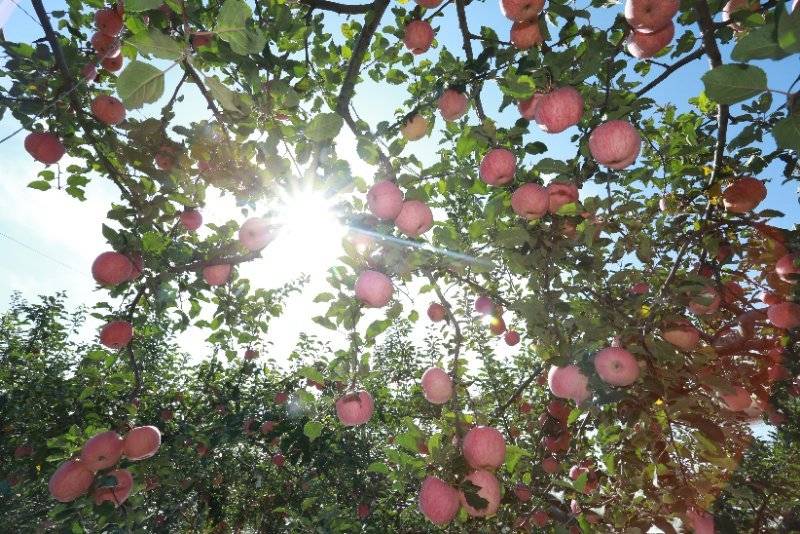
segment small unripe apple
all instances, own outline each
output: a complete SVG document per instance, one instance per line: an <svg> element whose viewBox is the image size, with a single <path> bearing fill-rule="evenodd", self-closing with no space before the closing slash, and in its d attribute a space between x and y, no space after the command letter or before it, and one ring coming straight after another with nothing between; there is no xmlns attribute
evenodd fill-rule
<svg viewBox="0 0 800 534"><path fill-rule="evenodd" d="M238 233L239 242L249 251L254 252L262 249L270 243L274 237L269 223L266 219L258 217L254 217L246 220L241 226Z"/></svg>
<svg viewBox="0 0 800 534"><path fill-rule="evenodd" d="M500 493L500 485L497 479L491 472L484 470L475 470L464 478L479 488L477 494L488 502L484 508L478 509L471 506L468 502L463 492L460 492L460 498L461 504L470 516L475 517L484 517L494 515L498 509L501 496Z"/></svg>
<svg viewBox="0 0 800 534"><path fill-rule="evenodd" d="M232 266L229 264L219 264L217 265L211 265L204 267L202 271L203 277L207 284L211 286L217 286L225 284L229 280L232 270Z"/></svg>
<svg viewBox="0 0 800 534"><path fill-rule="evenodd" d="M459 510L459 492L455 489L437 477L431 476L427 476L421 486L419 496L419 507L424 516L433 523L439 525L445 525L451 522Z"/></svg>
<svg viewBox="0 0 800 534"><path fill-rule="evenodd" d="M505 333L504 340L508 346L513 346L517 345L520 341L520 334L517 332L512 330Z"/></svg>
<svg viewBox="0 0 800 534"><path fill-rule="evenodd" d="M431 321L436 322L444 321L447 316L446 310L444 306L438 303L431 303L427 311L427 314Z"/></svg>
<svg viewBox="0 0 800 534"><path fill-rule="evenodd" d="M107 431L95 435L86 442L81 450L80 458L83 465L92 472L108 468L117 463L122 456L124 443L123 439L114 431Z"/></svg>
<svg viewBox="0 0 800 534"><path fill-rule="evenodd" d="M767 310L768 319L775 327L785 329L791 329L800 327L800 304L792 302L782 302L770 306Z"/></svg>
<svg viewBox="0 0 800 534"><path fill-rule="evenodd" d="M638 59L643 59L652 58L671 43L675 34L675 25L670 21L666 26L652 33L647 33L634 30L629 34L627 41L627 51L634 57Z"/></svg>
<svg viewBox="0 0 800 534"><path fill-rule="evenodd" d="M571 183L554 181L547 185L548 201L548 211L552 214L557 214L560 209L565 205L578 202L579 194L577 187Z"/></svg>
<svg viewBox="0 0 800 534"><path fill-rule="evenodd" d="M505 185L513 180L516 169L516 156L510 151L503 148L492 148L483 158L479 167L479 173L481 180L490 185L496 186Z"/></svg>
<svg viewBox="0 0 800 534"><path fill-rule="evenodd" d="M404 138L410 141L415 141L424 137L428 131L428 122L421 114L415 114L406 121L401 128L401 132Z"/></svg>
<svg viewBox="0 0 800 534"><path fill-rule="evenodd" d="M527 219L532 220L539 219L547 213L550 201L550 194L545 188L538 184L530 183L526 183L515 190L511 197L511 205L514 212L518 215Z"/></svg>
<svg viewBox="0 0 800 534"><path fill-rule="evenodd" d="M95 19L95 27L104 34L114 37L120 34L123 28L123 21L121 16L115 9L109 8L104 8L95 12L94 21Z"/></svg>
<svg viewBox="0 0 800 534"><path fill-rule="evenodd" d="M125 119L126 113L124 106L119 100L114 97L105 95L99 95L91 102L91 111L98 120L108 125L117 125Z"/></svg>
<svg viewBox="0 0 800 534"><path fill-rule="evenodd" d="M651 33L657 31L672 22L673 17L677 14L680 6L680 0L627 0L625 7L625 17L631 28L639 32Z"/></svg>
<svg viewBox="0 0 800 534"><path fill-rule="evenodd" d="M370 212L379 219L384 220L393 220L398 216L403 206L403 193L394 182L387 180L383 180L374 184L367 193L367 202Z"/></svg>
<svg viewBox="0 0 800 534"><path fill-rule="evenodd" d="M93 483L94 477L93 473L81 462L77 460L71 460L62 463L49 479L48 485L51 496L60 502L70 502L85 494Z"/></svg>
<svg viewBox="0 0 800 534"><path fill-rule="evenodd" d="M377 271L368 270L361 273L358 278L355 285L355 297L366 306L379 308L385 306L391 300L393 293L393 286L391 280L384 274Z"/></svg>
<svg viewBox="0 0 800 534"><path fill-rule="evenodd" d="M129 321L112 321L104 326L100 333L100 340L103 345L116 350L125 347L132 340L133 334L133 327Z"/></svg>
<svg viewBox="0 0 800 534"><path fill-rule="evenodd" d="M518 21L513 23L510 32L510 41L518 50L527 50L542 43L544 39L537 20L531 21Z"/></svg>
<svg viewBox="0 0 800 534"><path fill-rule="evenodd" d="M598 126L591 134L589 140L589 146L591 154L598 163L612 169L621 170L633 164L638 157L641 147L641 135L631 123L623 120L612 120Z"/></svg>
<svg viewBox="0 0 800 534"><path fill-rule="evenodd" d="M581 94L573 87L568 86L558 88L542 96L536 108L535 119L541 129L548 133L554 134L562 132L571 127L578 124L582 118L584 110L584 100Z"/></svg>
<svg viewBox="0 0 800 534"><path fill-rule="evenodd" d="M544 95L543 93L538 93L538 92L527 99L519 101L517 106L521 116L527 120L535 122L535 116L536 110Z"/></svg>
<svg viewBox="0 0 800 534"><path fill-rule="evenodd" d="M775 271L781 280L790 284L797 284L800 279L800 268L797 264L797 261L800 255L796 254L786 254L777 261L775 267Z"/></svg>
<svg viewBox="0 0 800 534"><path fill-rule="evenodd" d="M438 108L442 117L446 121L451 122L460 118L466 113L469 106L467 95L454 89L446 89L438 100Z"/></svg>
<svg viewBox="0 0 800 534"><path fill-rule="evenodd" d="M133 269L133 265L129 258L123 254L116 252L104 252L95 259L92 266L92 274L95 280L102 286L116 286L130 279Z"/></svg>
<svg viewBox="0 0 800 534"><path fill-rule="evenodd" d="M417 200L408 200L402 203L401 209L394 222L400 232L410 237L417 237L425 233L430 230L433 224L433 215L431 209L424 202Z"/></svg>
<svg viewBox="0 0 800 534"><path fill-rule="evenodd" d="M194 209L187 209L179 215L180 222L187 231L196 231L202 224L203 220L202 215L198 210Z"/></svg>
<svg viewBox="0 0 800 534"><path fill-rule="evenodd" d="M438 405L446 403L452 397L453 389L452 381L449 375L443 370L437 367L430 367L422 376L421 385L425 399L430 403Z"/></svg>
<svg viewBox="0 0 800 534"><path fill-rule="evenodd" d="M744 177L737 179L722 192L723 203L727 211L734 213L746 213L756 208L767 196L767 189L762 181L751 177Z"/></svg>
<svg viewBox="0 0 800 534"><path fill-rule="evenodd" d="M363 424L369 420L374 410L374 402L372 397L367 391L360 391L360 392L348 394L338 399L335 406L337 415L341 423L345 426L355 426Z"/></svg>
<svg viewBox="0 0 800 534"><path fill-rule="evenodd" d="M598 352L594 359L594 366L601 380L613 386L624 387L631 385L637 380L640 374L640 369L636 358L628 351L620 347L609 347Z"/></svg>
<svg viewBox="0 0 800 534"><path fill-rule="evenodd" d="M32 132L24 139L24 148L35 160L49 165L56 163L62 158L66 151L66 149L57 136L49 132Z"/></svg>
<svg viewBox="0 0 800 534"><path fill-rule="evenodd" d="M462 445L464 458L470 466L476 469L493 469L499 467L504 462L506 449L505 441L501 433L497 430L491 427L483 426L473 427L465 436Z"/></svg>
<svg viewBox="0 0 800 534"><path fill-rule="evenodd" d="M590 395L588 388L588 379L576 365L568 365L563 367L551 366L548 376L548 384L550 389L554 396L561 398L570 399L579 404L586 400Z"/></svg>
<svg viewBox="0 0 800 534"><path fill-rule="evenodd" d="M662 336L664 340L683 351L692 351L697 345L700 339L700 332L693 326L687 322L682 322L663 329Z"/></svg>
<svg viewBox="0 0 800 534"><path fill-rule="evenodd" d="M535 20L544 8L545 0L500 0L500 8L504 16L513 21L530 21Z"/></svg>
<svg viewBox="0 0 800 534"><path fill-rule="evenodd" d="M117 72L122 68L123 64L123 56L120 54L116 54L118 55L105 57L101 62L101 67L109 72Z"/></svg>
<svg viewBox="0 0 800 534"><path fill-rule="evenodd" d="M431 26L428 22L421 20L414 20L406 26L403 40L407 49L416 55L426 52L430 47L434 38L434 32Z"/></svg>

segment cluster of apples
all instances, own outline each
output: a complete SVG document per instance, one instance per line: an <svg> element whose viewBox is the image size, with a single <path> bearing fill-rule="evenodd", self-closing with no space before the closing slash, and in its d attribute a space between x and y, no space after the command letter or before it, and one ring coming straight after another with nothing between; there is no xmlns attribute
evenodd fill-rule
<svg viewBox="0 0 800 534"><path fill-rule="evenodd" d="M93 492L94 501L97 506L108 501L120 506L129 496L133 486L133 477L127 469L108 470L116 465L123 457L135 462L154 456L161 446L161 434L159 429L153 426L133 427L123 438L113 431L102 432L87 440L82 449L79 458L63 462L49 479L49 489L51 496L60 502L70 502L87 493L95 481L95 477L112 477L115 481L114 486L98 485Z"/></svg>
<svg viewBox="0 0 800 534"><path fill-rule="evenodd" d="M409 237L418 237L430 230L433 224L433 215L429 206L424 202L417 200L405 200L402 192L396 184L389 180L383 180L374 184L367 193L368 208L375 217L384 221L392 220L400 232Z"/></svg>
<svg viewBox="0 0 800 534"><path fill-rule="evenodd" d="M498 509L501 497L501 487L493 471L502 465L505 459L506 443L501 433L493 427L477 426L468 431L462 442L462 452L464 459L472 471L463 478L478 488L477 495L487 501L486 506L480 509L472 506L468 501L463 490L459 490L436 476L427 476L422 483L419 494L419 507L424 516L434 524L445 525L451 522L462 506L471 517L482 517L494 515Z"/></svg>
<svg viewBox="0 0 800 534"><path fill-rule="evenodd" d="M678 12L680 5L680 0L627 0L625 7L625 17L631 30L627 40L627 48L630 54L638 59L644 59L653 57L670 43L674 37L675 31L675 26L672 19Z"/></svg>
<svg viewBox="0 0 800 534"><path fill-rule="evenodd" d="M95 14L95 24L97 31L90 39L91 44L100 60L101 67L110 72L115 72L121 69L123 64L120 35L124 27L123 21L124 7L120 4L115 7L111 7L98 10ZM111 95L99 95L91 102L91 111L98 120L108 125L116 125L122 122L126 116L126 111L121 101ZM93 81L97 75L95 63L88 63L82 70L82 75L86 81Z"/></svg>
<svg viewBox="0 0 800 534"><path fill-rule="evenodd" d="M545 0L500 0L500 6L502 14L513 22L510 32L510 40L513 46L521 50L526 50L542 43L544 39L540 28L538 19L543 10L544 6Z"/></svg>

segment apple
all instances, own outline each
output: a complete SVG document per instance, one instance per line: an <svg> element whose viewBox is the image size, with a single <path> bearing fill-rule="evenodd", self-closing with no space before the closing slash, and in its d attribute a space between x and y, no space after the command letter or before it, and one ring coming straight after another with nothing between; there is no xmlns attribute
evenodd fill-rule
<svg viewBox="0 0 800 534"><path fill-rule="evenodd" d="M374 402L372 397L367 391L358 391L360 392L351 393L344 396L337 400L335 406L337 415L341 423L345 426L357 426L365 423L370 419L374 409Z"/></svg>
<svg viewBox="0 0 800 534"><path fill-rule="evenodd" d="M590 470L588 466L580 464L574 465L570 468L569 473L569 478L574 481L578 479L584 473L589 474Z"/></svg>
<svg viewBox="0 0 800 534"><path fill-rule="evenodd" d="M451 522L459 510L459 492L455 489L437 477L431 476L427 476L422 483L419 494L419 507L421 512L428 520L437 525L445 525Z"/></svg>
<svg viewBox="0 0 800 534"><path fill-rule="evenodd" d="M800 279L800 268L797 264L797 261L800 256L799 254L785 254L776 262L775 271L781 280L790 284L797 284Z"/></svg>
<svg viewBox="0 0 800 534"><path fill-rule="evenodd" d="M289 397L287 392L279 392L275 395L274 402L277 404L283 404L287 403Z"/></svg>
<svg viewBox="0 0 800 534"><path fill-rule="evenodd" d="M399 214L403 205L403 193L394 182L387 180L383 180L374 184L369 190L367 194L367 204L370 211L377 218L383 220L394 220Z"/></svg>
<svg viewBox="0 0 800 534"><path fill-rule="evenodd" d="M547 525L550 520L550 516L545 512L540 510L535 512L530 516L535 525L541 528Z"/></svg>
<svg viewBox="0 0 800 534"><path fill-rule="evenodd" d="M493 335L499 335L503 334L506 330L506 324L501 316L497 316L492 318L489 325L490 331Z"/></svg>
<svg viewBox="0 0 800 534"><path fill-rule="evenodd" d="M97 76L97 69L95 64L91 63L88 63L83 66L81 70L81 74L86 83L90 83L96 80Z"/></svg>
<svg viewBox="0 0 800 534"><path fill-rule="evenodd" d="M29 444L25 444L16 447L14 451L14 459L21 459L33 455L33 449Z"/></svg>
<svg viewBox="0 0 800 534"><path fill-rule="evenodd" d="M729 0L723 7L722 21L728 23L734 15L739 15L740 10L741 11L749 10L753 12L757 11L760 5L759 0ZM744 31L744 27L739 23L738 22L730 24L730 27L737 33Z"/></svg>
<svg viewBox="0 0 800 534"><path fill-rule="evenodd" d="M547 213L550 200L550 194L545 188L538 184L532 183L526 183L515 190L511 197L511 207L516 214L524 218L531 220L539 219Z"/></svg>
<svg viewBox="0 0 800 534"><path fill-rule="evenodd" d="M272 234L270 226L266 219L258 217L254 217L246 220L241 226L238 233L238 237L239 241L243 247L252 252L258 251L264 248L271 242L274 237Z"/></svg>
<svg viewBox="0 0 800 534"><path fill-rule="evenodd" d="M652 58L671 43L675 34L675 25L670 21L666 26L652 33L647 33L634 30L629 34L626 43L628 52L637 59L643 59Z"/></svg>
<svg viewBox="0 0 800 534"><path fill-rule="evenodd" d="M49 479L48 487L51 496L60 502L70 502L85 494L88 491L94 480L94 475L83 463L77 460L69 460L61 464Z"/></svg>
<svg viewBox="0 0 800 534"><path fill-rule="evenodd" d="M495 305L491 298L487 296L479 296L475 301L474 305L474 309L479 313L486 315L492 315L495 311Z"/></svg>
<svg viewBox="0 0 800 534"><path fill-rule="evenodd" d="M730 280L723 283L721 294L721 302L726 305L731 306L744 297L745 293L743 288L735 281Z"/></svg>
<svg viewBox="0 0 800 534"><path fill-rule="evenodd" d="M267 434L273 431L276 425L274 421L267 421L262 424L260 428L260 432L263 434Z"/></svg>
<svg viewBox="0 0 800 534"><path fill-rule="evenodd" d="M116 482L113 487L99 487L94 490L94 501L96 505L100 505L106 501L111 502L117 507L127 500L131 492L133 485L133 478L130 472L125 469L119 469L111 472L106 475L114 478Z"/></svg>
<svg viewBox="0 0 800 534"><path fill-rule="evenodd" d="M520 341L520 334L515 331L511 330L505 333L504 340L508 346L513 346L517 345Z"/></svg>
<svg viewBox="0 0 800 534"><path fill-rule="evenodd" d="M513 23L510 32L510 41L518 50L526 50L542 43L544 39L537 20L531 21L517 21Z"/></svg>
<svg viewBox="0 0 800 534"><path fill-rule="evenodd" d="M285 456L280 453L276 453L272 455L271 460L274 465L278 467L284 466L285 462Z"/></svg>
<svg viewBox="0 0 800 534"><path fill-rule="evenodd" d="M535 120L543 131L553 134L562 132L569 128L578 124L582 118L584 110L584 100L582 96L574 87L568 86L558 88L542 96L535 110Z"/></svg>
<svg viewBox="0 0 800 534"><path fill-rule="evenodd" d="M446 310L444 306L438 303L431 303L427 311L427 314L431 321L436 322L440 322L446 319L447 315Z"/></svg>
<svg viewBox="0 0 800 534"><path fill-rule="evenodd" d="M423 373L421 381L421 385L425 399L432 404L440 405L446 403L452 397L453 389L453 384L449 375L443 369L436 367L430 367Z"/></svg>
<svg viewBox="0 0 800 534"><path fill-rule="evenodd" d="M92 265L92 274L97 283L103 286L115 286L127 281L131 276L133 269L133 265L129 258L123 254L117 252L109 251L100 254L94 261Z"/></svg>
<svg viewBox="0 0 800 534"><path fill-rule="evenodd" d="M715 313L718 310L721 300L719 293L714 289L710 287L706 287L699 292L699 293L692 297L688 305L688 310L697 315L707 315Z"/></svg>
<svg viewBox="0 0 800 534"><path fill-rule="evenodd" d="M466 94L460 91L453 89L446 89L438 100L438 108L443 119L448 122L454 121L460 118L467 112L469 105L468 99Z"/></svg>
<svg viewBox="0 0 800 534"><path fill-rule="evenodd" d="M101 65L106 71L110 72L114 72L118 71L122 68L123 64L123 58L121 54L117 54L116 56L112 56L106 57L101 61Z"/></svg>
<svg viewBox="0 0 800 534"><path fill-rule="evenodd" d="M117 125L125 119L126 113L125 109L121 102L116 98L111 96L101 95L95 98L91 104L91 111L98 120L108 125Z"/></svg>
<svg viewBox="0 0 800 534"><path fill-rule="evenodd" d="M179 216L179 221L187 231L194 231L198 229L202 224L203 220L202 215L198 210L194 209L185 209Z"/></svg>
<svg viewBox="0 0 800 534"><path fill-rule="evenodd" d="M355 284L355 296L364 305L377 308L385 306L391 300L393 292L393 286L391 280L384 274L377 271L367 270L360 274Z"/></svg>
<svg viewBox="0 0 800 534"><path fill-rule="evenodd" d="M504 16L513 21L530 21L537 18L544 8L545 0L500 0L500 8Z"/></svg>
<svg viewBox="0 0 800 534"><path fill-rule="evenodd" d="M521 402L519 406L519 409L521 413L525 414L529 414L532 410L532 405L528 402Z"/></svg>
<svg viewBox="0 0 800 534"><path fill-rule="evenodd" d="M159 449L161 444L161 432L156 426L141 426L132 428L126 435L124 439L123 450L124 456L130 460L137 461L149 458L155 455Z"/></svg>
<svg viewBox="0 0 800 534"><path fill-rule="evenodd" d="M535 93L527 99L519 101L517 106L521 116L527 120L535 122L535 116L536 110L544 94L542 93Z"/></svg>
<svg viewBox="0 0 800 534"><path fill-rule="evenodd" d="M779 303L784 301L783 297L777 293L768 291L764 291L759 295L759 299L760 299L762 303L768 306Z"/></svg>
<svg viewBox="0 0 800 534"><path fill-rule="evenodd" d="M437 7L442 1L443 0L415 0L417 4L428 9L432 9Z"/></svg>
<svg viewBox="0 0 800 534"><path fill-rule="evenodd" d="M34 159L48 165L56 163L64 156L66 149L59 139L55 134L48 132L32 132L26 136L24 143L24 148Z"/></svg>
<svg viewBox="0 0 800 534"><path fill-rule="evenodd" d="M548 211L552 214L557 214L560 209L565 205L578 202L579 194L577 187L571 183L554 181L547 185L548 201Z"/></svg>
<svg viewBox="0 0 800 534"><path fill-rule="evenodd" d="M108 468L117 463L122 456L124 443L123 439L114 431L108 431L97 434L88 440L87 440L82 449L80 455L81 461L85 467L91 471L97 471Z"/></svg>
<svg viewBox="0 0 800 534"><path fill-rule="evenodd" d="M361 520L365 520L369 516L370 512L370 508L369 504L365 503L360 503L357 507L357 517ZM442 0L436 0L437 3Z"/></svg>
<svg viewBox="0 0 800 534"><path fill-rule="evenodd" d="M751 177L744 177L737 179L722 192L723 203L727 211L734 213L747 213L757 207L767 197L767 189L762 181Z"/></svg>
<svg viewBox="0 0 800 534"><path fill-rule="evenodd" d="M641 148L641 136L634 126L629 122L622 120L612 120L598 126L589 136L589 148L592 155L598 163L612 169L619 170L623 169L634 163L638 156Z"/></svg>
<svg viewBox="0 0 800 534"><path fill-rule="evenodd" d="M700 339L700 332L693 326L687 322L681 322L666 328L662 331L662 338L669 343L683 351L692 351L697 345Z"/></svg>
<svg viewBox="0 0 800 534"><path fill-rule="evenodd" d="M594 363L595 369L601 379L610 385L620 387L630 386L639 378L640 370L637 360L630 352L620 347L608 347L597 353L594 359Z"/></svg>
<svg viewBox="0 0 800 534"><path fill-rule="evenodd" d="M630 293L636 295L643 295L648 293L650 289L649 283L643 282L639 282L632 285L629 290Z"/></svg>
<svg viewBox="0 0 800 534"><path fill-rule="evenodd" d="M196 49L210 45L212 42L214 34L211 32L206 32L200 31L198 32L193 32L191 36L191 42L192 46Z"/></svg>
<svg viewBox="0 0 800 534"><path fill-rule="evenodd" d="M434 33L432 27L428 22L421 20L415 20L406 25L403 41L407 49L414 54L418 55L427 51L430 47L434 38Z"/></svg>
<svg viewBox="0 0 800 534"><path fill-rule="evenodd" d="M395 219L395 224L400 232L410 237L417 237L425 233L430 230L433 224L433 215L431 209L424 202L417 200L406 200L402 205L400 212Z"/></svg>
<svg viewBox="0 0 800 534"><path fill-rule="evenodd" d="M154 161L157 168L164 171L170 171L174 167L175 161L175 149L171 146L162 146L157 152L154 158Z"/></svg>
<svg viewBox="0 0 800 534"><path fill-rule="evenodd" d="M528 502L532 496L532 492L529 486L523 483L517 483L514 487L514 493L517 498L520 502Z"/></svg>
<svg viewBox="0 0 800 534"><path fill-rule="evenodd" d="M580 505L576 499L571 499L570 504L570 510L574 515L578 515L580 514L582 510Z"/></svg>
<svg viewBox="0 0 800 534"><path fill-rule="evenodd" d="M745 411L751 406L752 402L751 394L741 386L736 386L731 393L723 394L719 395L729 411Z"/></svg>
<svg viewBox="0 0 800 534"><path fill-rule="evenodd" d="M782 302L770 306L767 310L768 319L775 327L783 329L793 329L800 326L800 304L792 302Z"/></svg>
<svg viewBox="0 0 800 534"><path fill-rule="evenodd" d="M548 456L542 460L541 464L542 468L546 473L550 474L554 474L558 472L560 467L558 461L553 456Z"/></svg>
<svg viewBox="0 0 800 534"><path fill-rule="evenodd" d="M565 424L568 420L571 410L569 406L565 403L559 400L553 400L548 403L547 409L548 414L557 420Z"/></svg>
<svg viewBox="0 0 800 534"><path fill-rule="evenodd" d="M477 509L471 506L467 501L463 491L459 493L461 504L470 516L475 517L482 517L494 515L498 509L501 496L500 493L500 485L497 479L491 472L484 470L476 470L467 475L465 479L479 488L477 494L488 502L486 506L481 509Z"/></svg>
<svg viewBox="0 0 800 534"><path fill-rule="evenodd" d="M208 453L208 449L207 445L201 442L200 442L196 444L195 448L197 455L201 457L205 457Z"/></svg>
<svg viewBox="0 0 800 534"><path fill-rule="evenodd" d="M244 358L247 361L251 361L257 359L259 356L259 352L256 350L249 348L245 351Z"/></svg>
<svg viewBox="0 0 800 534"><path fill-rule="evenodd" d="M165 422L172 420L174 416L173 411L169 409L162 409L160 413L160 418Z"/></svg>
<svg viewBox="0 0 800 534"><path fill-rule="evenodd" d="M428 131L428 122L421 114L416 114L407 119L401 128L401 133L406 140L410 141L415 141L425 137Z"/></svg>
<svg viewBox="0 0 800 534"><path fill-rule="evenodd" d="M673 18L678 12L680 5L680 0L627 0L624 11L626 20L633 30L640 32L649 33L656 32L671 23Z"/></svg>
<svg viewBox="0 0 800 534"><path fill-rule="evenodd" d="M211 286L217 286L225 284L229 280L231 273L233 267L229 264L219 264L206 266L202 270L203 277L207 284Z"/></svg>
<svg viewBox="0 0 800 534"><path fill-rule="evenodd" d="M694 534L715 534L716 532L713 515L710 514L701 510L690 509L686 511L687 523L693 530Z"/></svg>
<svg viewBox="0 0 800 534"><path fill-rule="evenodd" d="M506 449L505 441L501 433L494 428L485 426L472 427L465 436L463 440L462 446L464 458L471 467L475 469L493 469L499 467L504 462Z"/></svg>
<svg viewBox="0 0 800 534"><path fill-rule="evenodd" d="M90 39L91 44L99 57L103 58L115 56L120 53L120 41L116 38L118 37L105 34L101 32L96 32Z"/></svg>
<svg viewBox="0 0 800 534"><path fill-rule="evenodd" d="M121 320L107 323L101 330L100 335L100 342L107 347L117 350L127 346L132 339L133 335L133 327L130 322Z"/></svg>
<svg viewBox="0 0 800 534"><path fill-rule="evenodd" d="M588 379L576 365L568 365L563 367L551 366L548 375L548 384L550 389L554 396L561 398L570 399L579 404L586 400L590 395L588 388Z"/></svg>
<svg viewBox="0 0 800 534"><path fill-rule="evenodd" d="M489 185L496 186L505 185L513 180L516 169L516 157L512 152L504 148L493 148L486 153L481 162L479 168L480 179Z"/></svg>
<svg viewBox="0 0 800 534"><path fill-rule="evenodd" d="M123 28L123 21L121 16L114 8L106 8L97 10L94 15L95 27L104 34L115 37L120 34Z"/></svg>

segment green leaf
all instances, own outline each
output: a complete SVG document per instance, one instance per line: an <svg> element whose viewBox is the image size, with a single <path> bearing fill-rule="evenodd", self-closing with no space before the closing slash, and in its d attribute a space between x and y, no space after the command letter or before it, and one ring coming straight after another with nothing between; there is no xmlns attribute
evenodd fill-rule
<svg viewBox="0 0 800 534"><path fill-rule="evenodd" d="M127 0L125 3L125 10L128 12L138 12L156 9L161 6L163 0Z"/></svg>
<svg viewBox="0 0 800 534"><path fill-rule="evenodd" d="M308 139L315 142L324 142L334 139L341 129L343 125L343 121L342 117L334 113L321 113L314 117L306 128L304 133Z"/></svg>
<svg viewBox="0 0 800 534"><path fill-rule="evenodd" d="M220 9L215 32L220 39L228 43L234 52L241 55L256 54L261 53L266 44L267 38L260 29L249 26L248 22L252 16L251 8L242 0L226 0Z"/></svg>
<svg viewBox="0 0 800 534"><path fill-rule="evenodd" d="M780 59L787 56L778 43L772 26L762 26L749 32L739 39L731 54L732 59L736 61L744 62L755 59Z"/></svg>
<svg viewBox="0 0 800 534"><path fill-rule="evenodd" d="M183 47L179 42L166 35L156 28L151 27L147 33L143 32L135 35L125 41L137 49L141 54L152 55L160 59L173 60L179 59L183 53Z"/></svg>
<svg viewBox="0 0 800 534"><path fill-rule="evenodd" d="M303 377L314 381L315 382L322 384L325 382L325 378L318 370L311 366L305 366L298 370L298 374Z"/></svg>
<svg viewBox="0 0 800 534"><path fill-rule="evenodd" d="M513 473L517 464L522 457L530 454L527 451L521 448L514 445L508 445L506 448L505 462L505 466L508 472Z"/></svg>
<svg viewBox="0 0 800 534"><path fill-rule="evenodd" d="M48 181L41 180L37 180L29 183L28 186L30 188L36 189L42 191L50 190L51 186Z"/></svg>
<svg viewBox="0 0 800 534"><path fill-rule="evenodd" d="M211 76L204 79L212 95L220 104L224 110L239 113L247 113L250 107L243 103L239 94L231 90L216 76Z"/></svg>
<svg viewBox="0 0 800 534"><path fill-rule="evenodd" d="M304 424L303 431L304 435L313 441L319 437L322 433L323 425L316 421L309 421Z"/></svg>
<svg viewBox="0 0 800 534"><path fill-rule="evenodd" d="M369 472L373 472L381 474L389 474L389 468L384 463L380 462L373 462L368 466L367 471Z"/></svg>
<svg viewBox="0 0 800 534"><path fill-rule="evenodd" d="M775 123L772 133L778 147L786 149L794 150L800 153L800 114L794 114Z"/></svg>
<svg viewBox="0 0 800 534"><path fill-rule="evenodd" d="M717 67L704 74L702 78L707 96L720 104L732 104L760 94L767 89L767 77L765 72L758 67L744 64L730 64Z"/></svg>
<svg viewBox="0 0 800 534"><path fill-rule="evenodd" d="M800 52L800 9L795 9L791 12L787 12L779 8L779 14L777 35L777 39L780 46L786 53L793 53Z"/></svg>
<svg viewBox="0 0 800 534"><path fill-rule="evenodd" d="M331 330L336 330L337 328L335 324L329 319L325 317L320 316L312 317L312 321L322 326Z"/></svg>
<svg viewBox="0 0 800 534"><path fill-rule="evenodd" d="M164 91L164 75L162 71L152 65L138 61L132 61L125 69L117 79L117 92L127 109L137 109L148 103L156 102L162 95Z"/></svg>

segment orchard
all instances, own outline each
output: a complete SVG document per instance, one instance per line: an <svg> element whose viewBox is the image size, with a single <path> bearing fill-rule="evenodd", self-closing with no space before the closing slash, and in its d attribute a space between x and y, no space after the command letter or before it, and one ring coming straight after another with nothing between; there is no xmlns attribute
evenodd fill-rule
<svg viewBox="0 0 800 534"><path fill-rule="evenodd" d="M800 9L798 0L376 0L359 4L330 0L128 0L119 3L32 0L19 3L40 33L28 42L0 41L5 56L0 91L3 119L20 126L0 143L15 144L38 174L27 187L80 204L103 182L118 196L95 229L107 241L84 270L93 280L95 301L72 311L62 295L14 296L0 323L0 530L11 532L465 532L755 533L800 531L800 162ZM265 289L244 275L247 265L284 263L274 244L301 221L312 228L311 238L292 243L314 261L330 220L345 230L314 306L290 354L273 350L274 322L308 289L305 277ZM176 340L187 333L204 339L205 352L189 354ZM233 200L237 208L228 221L210 208L219 199ZM24 188L24 177L6 174L2 179Z"/></svg>

